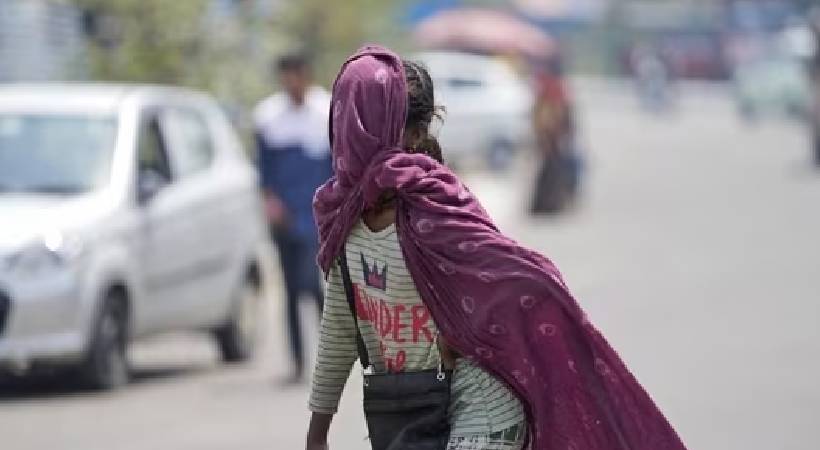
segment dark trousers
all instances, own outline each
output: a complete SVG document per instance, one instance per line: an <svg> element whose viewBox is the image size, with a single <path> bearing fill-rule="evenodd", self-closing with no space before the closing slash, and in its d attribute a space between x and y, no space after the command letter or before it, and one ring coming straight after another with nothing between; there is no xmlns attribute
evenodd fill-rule
<svg viewBox="0 0 820 450"><path fill-rule="evenodd" d="M295 371L299 376L304 370L304 358L303 339L299 314L299 300L302 294L309 294L316 302L321 313L324 301L320 272L316 263L318 245L314 238L304 237L290 231L277 230L272 232L272 236L278 248L280 261L283 274L286 292L286 311L290 348Z"/></svg>
<svg viewBox="0 0 820 450"><path fill-rule="evenodd" d="M582 162L580 155L572 148L564 147L557 152L545 155L542 161L540 169L536 178L531 203L531 212L535 214L560 212L576 195L580 185Z"/></svg>

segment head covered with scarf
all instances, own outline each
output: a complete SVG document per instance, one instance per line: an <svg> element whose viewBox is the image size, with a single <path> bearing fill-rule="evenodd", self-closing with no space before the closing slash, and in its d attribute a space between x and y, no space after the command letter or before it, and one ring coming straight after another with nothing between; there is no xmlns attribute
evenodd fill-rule
<svg viewBox="0 0 820 450"><path fill-rule="evenodd" d="M531 449L539 450L683 450L684 446L668 422L600 333L594 328L568 290L557 268L545 257L523 247L500 233L473 195L448 168L425 155L408 153L401 147L407 109L407 86L400 57L385 48L367 45L347 60L334 83L330 127L335 176L318 190L313 204L320 234L319 265L328 273L353 226L386 190L395 193L397 202L396 225L402 252L417 289L447 343L508 384L522 402L529 421Z"/></svg>

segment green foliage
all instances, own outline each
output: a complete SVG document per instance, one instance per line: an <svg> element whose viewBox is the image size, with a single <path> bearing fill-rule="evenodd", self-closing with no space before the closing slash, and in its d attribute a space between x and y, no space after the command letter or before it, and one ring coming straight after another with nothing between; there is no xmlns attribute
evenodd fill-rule
<svg viewBox="0 0 820 450"><path fill-rule="evenodd" d="M301 48L313 55L318 80L326 84L330 82L344 59L364 43L378 43L390 46L400 51L408 47L405 31L398 24L398 8L405 2L401 1L369 0L349 0L339 1L317 0L290 1L279 19L279 24L291 40L291 44Z"/></svg>
<svg viewBox="0 0 820 450"><path fill-rule="evenodd" d="M85 9L93 19L90 35L87 40L86 60L90 77L95 80L115 82L152 83L184 86L212 93L231 112L240 128L248 130L250 125L249 113L253 105L272 90L269 66L270 55L281 50L285 39L277 34L275 28L264 26L246 1L236 16L219 16L212 13L210 0L67 0ZM247 144L250 133L243 133Z"/></svg>
<svg viewBox="0 0 820 450"><path fill-rule="evenodd" d="M90 42L90 60L92 74L97 78L116 81L146 82L187 84L201 54L202 18L207 4L206 0L165 1L160 0L76 0L94 15L95 35Z"/></svg>
<svg viewBox="0 0 820 450"><path fill-rule="evenodd" d="M263 2L258 0L239 1L235 14L215 15L212 0L54 0L71 3L84 9L93 19L85 60L90 78L102 81L169 84L185 86L206 91L214 95L234 113L239 127L249 130L249 113L254 104L273 91L275 80L271 72L272 62L286 50L303 49L313 55L317 82L328 85L345 58L364 42L379 42L404 48L401 32L396 26L397 18L396 8L404 0L285 0L267 3L274 6L273 10L259 9Z"/></svg>
<svg viewBox="0 0 820 450"><path fill-rule="evenodd" d="M259 1L247 0L240 2L237 14L226 16L213 15L211 0L63 0L84 8L93 18L92 34L89 39L87 57L91 78L105 81L152 83L182 85L209 91L225 102L246 110L256 101L272 90L271 64L284 50L303 49L314 55L317 79L324 84L328 84L345 57L364 42L381 42L402 47L401 31L395 24L397 20L396 8L402 1L366 0L304 0L284 1L269 14L260 14Z"/></svg>
<svg viewBox="0 0 820 450"><path fill-rule="evenodd" d="M271 27L258 26L258 20L251 11L241 10L238 16L223 17L212 14L210 0L72 0L91 14L94 26L88 40L87 58L91 77L102 81L148 83L179 85L207 91L217 96L223 103L241 111L246 110L256 101L270 90L270 80L267 62L271 53L278 50L276 43L285 42Z"/></svg>

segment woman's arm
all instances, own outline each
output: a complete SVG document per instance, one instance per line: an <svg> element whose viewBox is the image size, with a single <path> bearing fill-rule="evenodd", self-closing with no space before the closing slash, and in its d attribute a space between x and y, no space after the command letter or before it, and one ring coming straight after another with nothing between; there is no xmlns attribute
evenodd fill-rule
<svg viewBox="0 0 820 450"><path fill-rule="evenodd" d="M357 355L355 324L347 300L339 267L335 265L331 268L326 287L325 301L322 317L319 347L313 379L309 405L309 409L313 412L307 438L307 449L312 450L326 449L327 434L333 415L337 411L342 392Z"/></svg>
<svg viewBox="0 0 820 450"><path fill-rule="evenodd" d="M314 411L311 418L307 436L306 450L328 450L327 440L329 429L333 416L332 414L315 413Z"/></svg>

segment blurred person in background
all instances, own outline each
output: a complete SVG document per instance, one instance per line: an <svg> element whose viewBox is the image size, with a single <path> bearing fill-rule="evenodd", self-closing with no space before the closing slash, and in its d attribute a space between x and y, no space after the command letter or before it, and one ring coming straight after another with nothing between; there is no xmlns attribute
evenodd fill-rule
<svg viewBox="0 0 820 450"><path fill-rule="evenodd" d="M536 97L532 116L537 148L541 160L532 195L530 211L534 214L544 214L560 212L575 198L580 183L581 159L577 146L575 123L570 93L565 81L562 62L557 59L535 66L535 87Z"/></svg>
<svg viewBox="0 0 820 450"><path fill-rule="evenodd" d="M310 294L321 312L323 301L323 294L319 272L315 261L318 249L317 232L312 211L312 200L316 189L331 176L331 161L327 133L330 96L326 89L312 84L309 61L304 54L292 53L279 58L276 68L282 91L262 101L254 111L255 132L258 152L258 163L271 235L277 247L286 291L286 312L293 371L284 379L284 384L297 384L302 381L304 372L304 352L299 310L299 301L302 294Z"/></svg>

